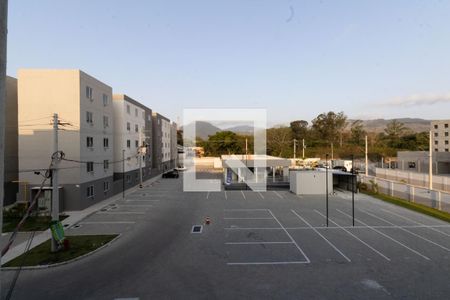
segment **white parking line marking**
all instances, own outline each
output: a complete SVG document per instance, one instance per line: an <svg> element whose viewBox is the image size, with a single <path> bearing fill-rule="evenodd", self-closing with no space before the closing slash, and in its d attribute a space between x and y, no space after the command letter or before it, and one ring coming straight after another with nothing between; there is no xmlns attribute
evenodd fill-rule
<svg viewBox="0 0 450 300"><path fill-rule="evenodd" d="M450 234L447 233L437 229L432 226L434 225L425 225L425 224L414 220L396 213L389 211L385 209L382 208L380 209L386 212L404 219L417 224L424 225L422 226L430 229L434 231L442 234L448 236L450 236ZM435 225L438 226L442 226L440 225ZM445 225L443 226L447 226L449 225Z"/></svg>
<svg viewBox="0 0 450 300"><path fill-rule="evenodd" d="M284 199L278 192L274 191L273 191L280 199Z"/></svg>
<svg viewBox="0 0 450 300"><path fill-rule="evenodd" d="M374 231L382 235L401 246L422 257L427 260L431 260L431 259L417 251L411 248L397 240L386 234L377 229L376 229L360 220L359 220L355 218L356 221L368 227ZM343 212L338 209L335 209L342 214L347 216L347 217L351 218L353 217Z"/></svg>
<svg viewBox="0 0 450 300"><path fill-rule="evenodd" d="M224 211L267 211L267 209L224 209Z"/></svg>
<svg viewBox="0 0 450 300"><path fill-rule="evenodd" d="M449 252L450 252L450 249L442 245L428 239L424 237L409 230L396 225L393 223L381 217L375 215L371 213L367 212L363 210L358 210L360 211L375 218L393 226L397 227L397 228L409 233L412 235L417 237L434 245Z"/></svg>
<svg viewBox="0 0 450 300"><path fill-rule="evenodd" d="M264 244L292 244L294 243L290 241L288 242L227 242L224 244L229 245L250 245L257 244L255 245Z"/></svg>
<svg viewBox="0 0 450 300"><path fill-rule="evenodd" d="M229 199L227 197L227 192L225 191L224 190L225 199Z"/></svg>
<svg viewBox="0 0 450 300"><path fill-rule="evenodd" d="M145 214L145 212L127 212L111 211L99 211L101 212L97 212L97 214Z"/></svg>
<svg viewBox="0 0 450 300"><path fill-rule="evenodd" d="M227 263L227 265L279 265L296 264L307 264L311 262L307 261L288 261L286 262L237 262Z"/></svg>
<svg viewBox="0 0 450 300"><path fill-rule="evenodd" d="M268 217L224 217L225 220L271 220L274 218Z"/></svg>
<svg viewBox="0 0 450 300"><path fill-rule="evenodd" d="M153 205L147 205L145 204L139 205L135 204L137 205L129 204L118 204L119 207L153 207Z"/></svg>
<svg viewBox="0 0 450 300"><path fill-rule="evenodd" d="M137 199L128 199L130 200L126 200L126 202L158 202L161 200L153 200L147 199L149 200Z"/></svg>
<svg viewBox="0 0 450 300"><path fill-rule="evenodd" d="M263 200L264 198L264 196L260 193L262 192L257 192L260 196Z"/></svg>
<svg viewBox="0 0 450 300"><path fill-rule="evenodd" d="M307 225L315 232L324 240L337 252L349 262L351 262L351 260L340 250L331 242L323 235L308 222L295 211L293 210L291 210L295 215Z"/></svg>
<svg viewBox="0 0 450 300"><path fill-rule="evenodd" d="M389 258L379 251L364 241L357 237L357 236L335 222L333 220L329 219L330 223L331 222L343 230L351 236L362 243L362 244L366 246L373 251L385 259L389 261L390 261L390 258ZM320 212L316 210L313 210L317 213L323 217L325 218L327 217Z"/></svg>
<svg viewBox="0 0 450 300"><path fill-rule="evenodd" d="M81 222L77 224L134 224L137 222L131 221L87 221L85 222Z"/></svg>
<svg viewBox="0 0 450 300"><path fill-rule="evenodd" d="M243 191L241 190L242 195L245 200L246 198L246 197Z"/></svg>
<svg viewBox="0 0 450 300"><path fill-rule="evenodd" d="M209 199L210 192L208 190L207 194L206 199Z"/></svg>
<svg viewBox="0 0 450 300"><path fill-rule="evenodd" d="M280 226L283 230L288 236L294 244L299 251L305 258L307 263L311 262L310 261L310 260L306 254L304 252L299 246L293 238L281 223L275 216L270 209L266 210L270 213L275 220Z"/></svg>

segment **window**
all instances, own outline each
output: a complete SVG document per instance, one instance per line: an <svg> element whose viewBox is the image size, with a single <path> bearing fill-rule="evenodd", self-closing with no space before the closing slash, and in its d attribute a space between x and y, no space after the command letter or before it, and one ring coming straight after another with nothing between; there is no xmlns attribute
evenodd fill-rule
<svg viewBox="0 0 450 300"><path fill-rule="evenodd" d="M151 114L149 114L148 117L148 121L151 121Z"/></svg>
<svg viewBox="0 0 450 300"><path fill-rule="evenodd" d="M88 186L87 189L87 197L89 198L94 196L94 186L92 185L90 186Z"/></svg>
<svg viewBox="0 0 450 300"><path fill-rule="evenodd" d="M88 162L86 163L87 167L87 172L93 172L94 170L94 166L93 162Z"/></svg>
<svg viewBox="0 0 450 300"><path fill-rule="evenodd" d="M445 136L448 137L449 136L449 132L445 132Z"/></svg>
<svg viewBox="0 0 450 300"><path fill-rule="evenodd" d="M130 131L131 126L129 122L127 122L127 131Z"/></svg>
<svg viewBox="0 0 450 300"><path fill-rule="evenodd" d="M138 148L139 147L139 143L138 140L135 140L135 147Z"/></svg>
<svg viewBox="0 0 450 300"><path fill-rule="evenodd" d="M105 170L109 169L109 160L104 160L103 162L104 166L103 164L104 167L104 171Z"/></svg>
<svg viewBox="0 0 450 300"><path fill-rule="evenodd" d="M131 183L131 176L130 175L126 175L126 181L127 183Z"/></svg>
<svg viewBox="0 0 450 300"><path fill-rule="evenodd" d="M103 184L103 189L105 193L108 191L109 191L109 181L104 181Z"/></svg>
<svg viewBox="0 0 450 300"><path fill-rule="evenodd" d="M145 121L145 111L142 111L142 117Z"/></svg>
<svg viewBox="0 0 450 300"><path fill-rule="evenodd" d="M416 163L414 162L408 162L408 167L411 168L415 168L416 167Z"/></svg>
<svg viewBox="0 0 450 300"><path fill-rule="evenodd" d="M438 150L439 149L435 148L435 152L438 152Z"/></svg>
<svg viewBox="0 0 450 300"><path fill-rule="evenodd" d="M135 128L135 132L139 132L139 127L136 123Z"/></svg>
<svg viewBox="0 0 450 300"><path fill-rule="evenodd" d="M88 111L86 113L86 122L92 125L93 123L93 113Z"/></svg>
<svg viewBox="0 0 450 300"><path fill-rule="evenodd" d="M126 107L127 113L130 114L130 107L127 103Z"/></svg>
<svg viewBox="0 0 450 300"><path fill-rule="evenodd" d="M103 144L104 148L109 148L109 139L108 138L104 138L103 140Z"/></svg>
<svg viewBox="0 0 450 300"><path fill-rule="evenodd" d="M127 140L127 148L130 148L131 147L131 143L130 140Z"/></svg>
<svg viewBox="0 0 450 300"><path fill-rule="evenodd" d="M93 91L91 87L87 86L86 87L86 98L91 99L89 100L93 100Z"/></svg>
<svg viewBox="0 0 450 300"><path fill-rule="evenodd" d="M435 129L438 129L438 125L436 123L434 126Z"/></svg>
<svg viewBox="0 0 450 300"><path fill-rule="evenodd" d="M445 152L449 152L449 149L447 148L445 148Z"/></svg>
<svg viewBox="0 0 450 300"><path fill-rule="evenodd" d="M108 128L109 126L109 120L108 116L103 116L103 124L104 128Z"/></svg>
<svg viewBox="0 0 450 300"><path fill-rule="evenodd" d="M448 145L449 143L449 141L447 139L445 142L445 145Z"/></svg>
<svg viewBox="0 0 450 300"><path fill-rule="evenodd" d="M435 143L433 144L438 145L438 141L437 140L433 142Z"/></svg>
<svg viewBox="0 0 450 300"><path fill-rule="evenodd" d="M447 128L448 128L448 124L445 124L444 127Z"/></svg>
<svg viewBox="0 0 450 300"><path fill-rule="evenodd" d="M434 134L435 137L438 137L438 133L436 131Z"/></svg>
<svg viewBox="0 0 450 300"><path fill-rule="evenodd" d="M108 105L108 95L104 94L103 95L103 105L106 106Z"/></svg>
<svg viewBox="0 0 450 300"><path fill-rule="evenodd" d="M92 148L93 146L93 137L89 137L89 135L86 140L86 145L88 148Z"/></svg>
<svg viewBox="0 0 450 300"><path fill-rule="evenodd" d="M137 118L138 114L138 110L139 109L135 108L135 115Z"/></svg>

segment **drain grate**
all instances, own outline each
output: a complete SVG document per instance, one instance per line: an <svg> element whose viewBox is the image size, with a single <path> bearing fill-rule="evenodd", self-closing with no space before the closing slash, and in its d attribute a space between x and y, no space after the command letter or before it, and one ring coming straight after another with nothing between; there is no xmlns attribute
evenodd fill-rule
<svg viewBox="0 0 450 300"><path fill-rule="evenodd" d="M194 225L192 228L191 234L192 233L200 233L202 232L203 226L201 225Z"/></svg>

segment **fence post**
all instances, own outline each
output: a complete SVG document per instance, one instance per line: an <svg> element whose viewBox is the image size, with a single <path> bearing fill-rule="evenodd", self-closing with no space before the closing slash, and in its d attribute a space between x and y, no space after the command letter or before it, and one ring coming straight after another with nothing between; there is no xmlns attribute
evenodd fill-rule
<svg viewBox="0 0 450 300"><path fill-rule="evenodd" d="M393 198L394 195L394 182L392 181L390 181L390 193Z"/></svg>
<svg viewBox="0 0 450 300"><path fill-rule="evenodd" d="M437 191L438 209L441 210L441 192L439 191Z"/></svg>
<svg viewBox="0 0 450 300"><path fill-rule="evenodd" d="M411 202L415 202L415 188L414 186L410 186L411 190L410 194L411 198L410 197Z"/></svg>

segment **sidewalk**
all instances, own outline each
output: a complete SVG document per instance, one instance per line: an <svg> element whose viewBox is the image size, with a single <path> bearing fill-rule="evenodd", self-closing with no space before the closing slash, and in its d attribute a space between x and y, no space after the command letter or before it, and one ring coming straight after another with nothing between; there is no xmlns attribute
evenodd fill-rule
<svg viewBox="0 0 450 300"><path fill-rule="evenodd" d="M69 228L74 225L78 223L92 214L98 211L116 201L122 199L122 195L120 192L119 194L95 204L81 211L66 211L65 213L69 215L69 216L61 222L65 229ZM26 248L27 242L28 239L15 246L10 248L8 252L1 258L1 264L4 264L23 254ZM31 249L48 240L52 237L49 229L36 235L33 239L30 249ZM158 175L148 180L143 183L145 185L150 184L160 179L162 175ZM125 196L133 193L139 189L139 185L136 186L125 191Z"/></svg>

